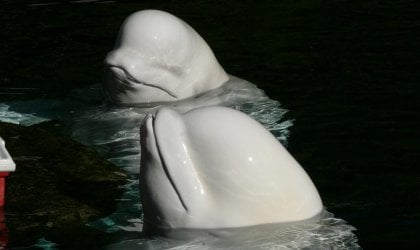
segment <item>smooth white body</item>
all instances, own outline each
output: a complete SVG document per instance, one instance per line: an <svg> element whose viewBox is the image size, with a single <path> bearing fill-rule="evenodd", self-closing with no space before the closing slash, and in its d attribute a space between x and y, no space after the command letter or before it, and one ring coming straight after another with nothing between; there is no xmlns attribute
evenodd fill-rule
<svg viewBox="0 0 420 250"><path fill-rule="evenodd" d="M218 62L210 48L197 32L185 22L167 12L156 10L146 10L132 13L122 24L114 50L109 53L105 60L106 80L103 87L105 98L112 103L121 104L149 104L176 101L190 97L218 87L228 80L228 76Z"/></svg>
<svg viewBox="0 0 420 250"><path fill-rule="evenodd" d="M222 107L205 107L190 111L182 115L168 108L160 109L156 115L146 117L141 128L141 194L144 211L145 231L186 228L206 229L240 227L271 223L291 222L309 219L319 214L323 207L320 197L314 185L304 170L270 132L257 122L239 111Z"/></svg>

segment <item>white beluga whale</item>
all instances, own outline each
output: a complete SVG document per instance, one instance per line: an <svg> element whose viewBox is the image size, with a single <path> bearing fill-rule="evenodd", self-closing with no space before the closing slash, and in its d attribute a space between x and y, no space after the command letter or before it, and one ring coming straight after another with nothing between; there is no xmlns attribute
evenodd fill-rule
<svg viewBox="0 0 420 250"><path fill-rule="evenodd" d="M105 62L106 79L103 85L104 96L107 101L117 104L140 104L153 105L164 102L172 102L188 98L218 87L228 80L228 76L218 62L211 49L199 34L190 26L180 19L166 12L157 10L143 10L131 14L122 24L115 47L106 57Z"/></svg>
<svg viewBox="0 0 420 250"><path fill-rule="evenodd" d="M274 223L296 222L314 218L324 209L316 188L304 170L271 133L255 120L243 113L229 108L213 106L195 109L184 114L180 114L170 108L162 108L156 114L147 116L141 125L141 146L140 189L144 213L144 232L148 233L176 229L205 229L232 228Z"/></svg>

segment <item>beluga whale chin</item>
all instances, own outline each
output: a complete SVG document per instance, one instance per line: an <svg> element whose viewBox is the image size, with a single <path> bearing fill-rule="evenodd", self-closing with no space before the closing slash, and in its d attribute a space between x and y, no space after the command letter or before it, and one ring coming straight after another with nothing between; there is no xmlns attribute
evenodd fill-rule
<svg viewBox="0 0 420 250"><path fill-rule="evenodd" d="M324 208L316 188L304 170L271 133L255 120L243 113L229 108L213 106L200 108L181 114L169 108L161 108L156 114L147 116L141 126L141 149L140 190L144 213L144 233L149 234L167 232L173 229L208 229L233 228L275 223L297 222L316 218Z"/></svg>
<svg viewBox="0 0 420 250"><path fill-rule="evenodd" d="M103 85L104 96L107 101L116 104L147 104L152 105L157 103L177 101L188 98L218 87L228 80L228 76L218 62L209 46L197 32L185 22L167 12L156 10L142 10L130 15L121 26L115 47L106 57L105 64L106 78Z"/></svg>

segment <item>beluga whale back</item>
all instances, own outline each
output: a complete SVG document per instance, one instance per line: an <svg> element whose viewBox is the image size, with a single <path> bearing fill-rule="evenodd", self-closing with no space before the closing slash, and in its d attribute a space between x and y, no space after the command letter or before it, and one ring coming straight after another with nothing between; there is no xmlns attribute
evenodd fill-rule
<svg viewBox="0 0 420 250"><path fill-rule="evenodd" d="M160 109L156 114L147 116L141 125L141 160L140 175L141 195L144 212L144 229L146 233L176 229L210 229L243 227L263 224L292 222L315 218L323 209L320 197L310 178L299 164L278 141L274 136L259 123L243 113L232 109L214 106L195 109L184 114L180 114L169 108Z"/></svg>
<svg viewBox="0 0 420 250"><path fill-rule="evenodd" d="M188 98L218 87L228 80L228 76L218 62L211 49L199 34L190 26L180 19L166 12L157 10L143 10L131 14L122 24L115 47L106 57L105 64L106 77L103 87L104 95L107 101L116 104L141 104L152 105L164 102L172 102Z"/></svg>

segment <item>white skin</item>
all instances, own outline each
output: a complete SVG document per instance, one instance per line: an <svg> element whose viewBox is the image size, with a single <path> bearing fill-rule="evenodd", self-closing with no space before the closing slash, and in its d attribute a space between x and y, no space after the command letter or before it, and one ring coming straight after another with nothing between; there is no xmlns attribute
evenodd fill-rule
<svg viewBox="0 0 420 250"><path fill-rule="evenodd" d="M155 116L150 115L144 120L141 130L142 145L141 174L141 193L145 219L145 232L151 232L158 230L187 228L192 229L207 229L240 227L271 223L278 223L300 221L316 217L322 210L323 206L319 195L314 185L304 170L270 132L257 122L239 111L222 107L206 107L193 110L182 115L168 108L160 109Z"/></svg>
<svg viewBox="0 0 420 250"><path fill-rule="evenodd" d="M105 60L106 81L103 86L105 97L108 101L118 104L149 104L165 102L171 102L184 99L218 87L228 80L228 76L218 62L210 48L197 32L187 24L178 18L166 12L155 10L145 10L134 13L128 17L122 25L114 50L108 54Z"/></svg>

